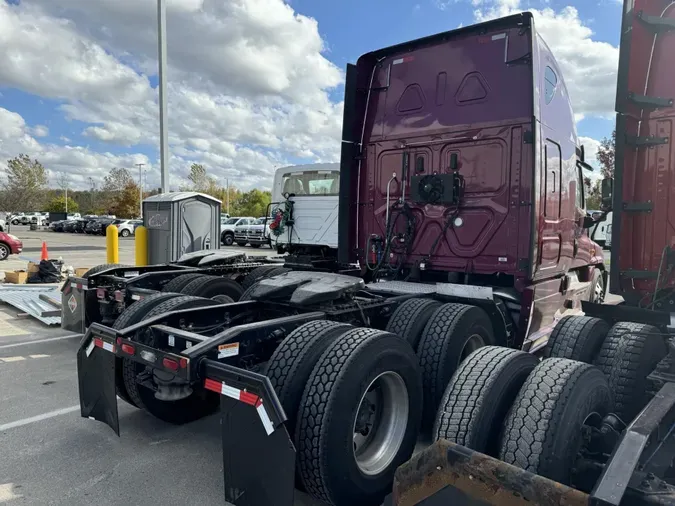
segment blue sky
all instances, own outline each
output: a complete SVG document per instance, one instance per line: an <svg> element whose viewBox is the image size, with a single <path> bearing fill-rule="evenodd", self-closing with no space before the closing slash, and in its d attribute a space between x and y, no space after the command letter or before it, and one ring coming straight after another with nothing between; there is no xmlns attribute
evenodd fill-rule
<svg viewBox="0 0 675 506"><path fill-rule="evenodd" d="M365 52L515 11L535 10L543 34L569 72L565 77L579 115L578 134L596 143L613 129L613 87L622 3L616 0L373 0L365 1L291 0L284 5L281 0L224 0L221 8L196 0L168 0L169 38L171 143L178 180L192 161L204 163L217 175L239 181L240 186L267 186L273 167L288 163L334 161L339 154L341 80L344 67ZM0 157L7 158L20 149L46 160L54 172L70 172L75 185L83 185L90 175L99 181L110 167L147 163L150 185L158 181L155 88L157 83L153 27L154 0L99 0L90 3L77 0L0 0L0 29L6 34L0 48L7 57L0 67L0 109L13 129L0 130ZM255 47L245 59L233 46ZM576 58L588 67L577 69ZM318 28L301 16L316 20Z"/></svg>

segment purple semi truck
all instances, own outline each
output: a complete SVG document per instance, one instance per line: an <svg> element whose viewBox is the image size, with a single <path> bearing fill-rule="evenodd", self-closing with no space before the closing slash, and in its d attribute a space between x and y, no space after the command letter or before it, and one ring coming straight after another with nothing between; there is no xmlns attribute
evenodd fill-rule
<svg viewBox="0 0 675 506"><path fill-rule="evenodd" d="M282 272L269 265L246 276L237 303L217 296L218 278L204 278L210 299L179 289L155 292L127 305L111 327L92 321L77 350L81 415L105 422L119 434L117 397L169 423L185 423L221 410L225 501L241 506L292 506L300 489L320 501L338 506L414 505L673 505L675 488L671 485L675 414L675 371L667 360L664 339L672 318L651 309L603 306L608 280L601 248L587 237L595 222L585 214L584 171L590 169L578 140L571 103L559 65L536 29L532 14L523 13L370 52L347 67L340 176L339 245L333 261L307 262L308 269L288 262ZM623 34L640 21L631 1L627 0ZM664 14L649 17L658 34L675 24ZM291 204L283 226L293 227ZM656 287L670 277L659 271ZM194 272L189 285L203 283ZM603 182L605 198L613 185ZM124 268L111 270L119 279ZM625 56L622 69L634 59Z"/></svg>

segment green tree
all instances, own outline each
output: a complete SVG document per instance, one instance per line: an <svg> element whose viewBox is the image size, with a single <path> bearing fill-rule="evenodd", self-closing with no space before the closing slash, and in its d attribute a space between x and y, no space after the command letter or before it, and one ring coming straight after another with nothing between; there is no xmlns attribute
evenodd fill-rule
<svg viewBox="0 0 675 506"><path fill-rule="evenodd" d="M610 137L603 138L597 153L596 157L600 165L603 178L612 178L614 174L615 160L615 153L616 131L614 129Z"/></svg>
<svg viewBox="0 0 675 506"><path fill-rule="evenodd" d="M191 165L190 172L188 178L192 184L190 188L194 191L203 192L209 188L212 184L215 185L215 181L210 178L207 174L205 167L201 164L194 163Z"/></svg>
<svg viewBox="0 0 675 506"><path fill-rule="evenodd" d="M113 214L121 218L130 218L139 214L139 188L129 171L124 168L113 168L105 178L101 193L102 193L102 203L108 214Z"/></svg>
<svg viewBox="0 0 675 506"><path fill-rule="evenodd" d="M51 199L47 205L44 210L48 212L66 212L66 201L65 196L58 196ZM68 212L79 212L79 205L77 201L70 197L68 197L67 202L68 203L67 208Z"/></svg>
<svg viewBox="0 0 675 506"><path fill-rule="evenodd" d="M585 200L586 198L585 206L587 210L600 210L602 201L601 194L601 181L597 179L594 183L590 178L585 178L584 182L586 186L586 191Z"/></svg>
<svg viewBox="0 0 675 506"><path fill-rule="evenodd" d="M230 206L233 211L231 214L236 215L260 217L264 216L267 211L267 207L271 200L271 192L267 191L262 191L257 189L253 189L247 192L242 193L233 206L231 201Z"/></svg>
<svg viewBox="0 0 675 506"><path fill-rule="evenodd" d="M43 204L48 181L47 171L39 161L31 159L28 155L22 154L7 161L7 166L4 170L4 176L2 180L2 187L4 191L4 198L1 204L5 211L31 211L40 210Z"/></svg>

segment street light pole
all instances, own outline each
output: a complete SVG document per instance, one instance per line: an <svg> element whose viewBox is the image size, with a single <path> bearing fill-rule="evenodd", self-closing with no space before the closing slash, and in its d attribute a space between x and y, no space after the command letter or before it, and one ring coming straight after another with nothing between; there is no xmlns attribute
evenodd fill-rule
<svg viewBox="0 0 675 506"><path fill-rule="evenodd" d="M159 110L160 132L160 153L161 185L162 193L167 193L169 190L169 184L168 161L169 157L168 148L168 132L166 127L167 113L167 103L166 82L164 74L167 66L166 22L166 11L165 0L157 0L158 18L158 42L159 78Z"/></svg>
<svg viewBox="0 0 675 506"><path fill-rule="evenodd" d="M142 206L143 198L143 186L142 167L146 164L142 163L136 163L138 164L134 164L139 168L139 192L140 200L139 198L140 217L142 220L143 214L143 210Z"/></svg>

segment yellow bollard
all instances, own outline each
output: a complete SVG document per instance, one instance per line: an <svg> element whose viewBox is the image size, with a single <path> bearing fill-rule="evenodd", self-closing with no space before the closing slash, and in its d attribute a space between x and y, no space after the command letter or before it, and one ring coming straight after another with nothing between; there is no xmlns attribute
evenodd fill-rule
<svg viewBox="0 0 675 506"><path fill-rule="evenodd" d="M146 227L142 226L138 226L135 230L135 254L136 266L147 266L148 262L147 239L147 231Z"/></svg>
<svg viewBox="0 0 675 506"><path fill-rule="evenodd" d="M107 259L107 263L112 264L119 263L118 236L118 231L117 227L113 225L109 225L106 230L106 241Z"/></svg>

